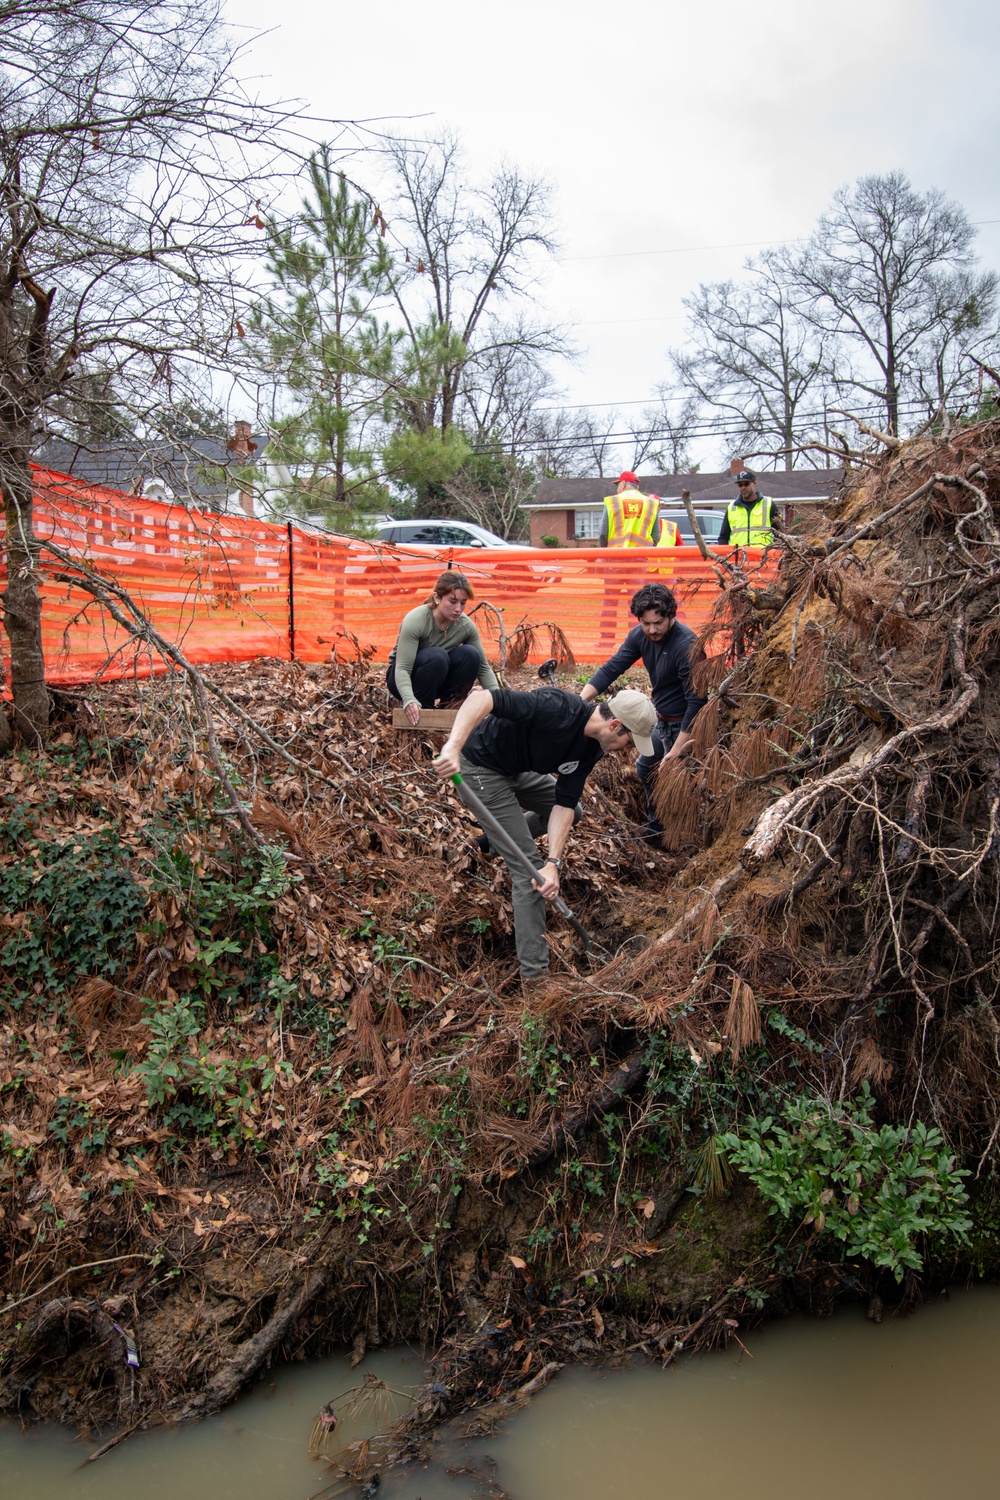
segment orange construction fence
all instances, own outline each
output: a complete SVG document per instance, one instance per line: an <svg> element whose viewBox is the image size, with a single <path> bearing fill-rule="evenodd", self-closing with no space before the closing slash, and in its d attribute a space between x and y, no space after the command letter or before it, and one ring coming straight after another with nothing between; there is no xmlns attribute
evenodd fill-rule
<svg viewBox="0 0 1000 1500"><path fill-rule="evenodd" d="M610 654L630 627L628 600L643 583L660 579L677 594L680 618L696 629L706 620L719 595L718 571L693 546L653 549L405 549L151 501L35 467L35 532L119 582L159 630L196 663L274 658L317 662L370 650L374 661L387 661L403 613L426 599L439 572L451 565L468 575L477 598L500 610L508 636L520 624L559 625L579 662L600 662ZM43 547L43 633L48 681L67 684L159 672L167 665L123 632L85 591L54 579L61 567ZM481 610L475 616L489 653L496 659L497 627L491 611ZM740 553L744 568L770 577L774 565L758 548ZM541 629L534 658L549 655L548 633Z"/></svg>

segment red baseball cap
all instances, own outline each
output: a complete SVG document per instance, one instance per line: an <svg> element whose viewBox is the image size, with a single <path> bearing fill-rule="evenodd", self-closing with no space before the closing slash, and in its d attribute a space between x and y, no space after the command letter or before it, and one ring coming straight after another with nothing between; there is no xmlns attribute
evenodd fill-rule
<svg viewBox="0 0 1000 1500"><path fill-rule="evenodd" d="M632 471L625 471L620 474L617 482L621 483L625 482L633 484L638 484L637 476Z"/></svg>

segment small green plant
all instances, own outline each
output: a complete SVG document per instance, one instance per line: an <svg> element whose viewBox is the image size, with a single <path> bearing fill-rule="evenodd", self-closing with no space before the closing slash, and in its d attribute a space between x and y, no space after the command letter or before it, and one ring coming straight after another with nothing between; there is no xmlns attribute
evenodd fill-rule
<svg viewBox="0 0 1000 1500"><path fill-rule="evenodd" d="M176 911L175 924L183 923L191 929L195 950L184 987L212 1005L213 1014L231 1004L267 1006L273 1003L273 989L279 978L275 938L270 917L276 900L289 892L301 877L289 871L284 851L268 844L253 853L237 874L218 870L210 874L194 862L182 844L174 848L168 840L160 847L153 867L152 886L154 894L171 898ZM168 934L163 921L149 921L146 931L152 947L160 945Z"/></svg>
<svg viewBox="0 0 1000 1500"><path fill-rule="evenodd" d="M64 1145L78 1144L83 1151L92 1154L105 1148L108 1137L108 1128L99 1125L93 1128L94 1112L92 1106L70 1096L61 1096L56 1102L48 1122L48 1131Z"/></svg>
<svg viewBox="0 0 1000 1500"><path fill-rule="evenodd" d="M0 1190L8 1188L13 1180L19 1180L31 1167L36 1151L36 1145L30 1142L22 1145L15 1145L14 1138L5 1130L0 1129Z"/></svg>
<svg viewBox="0 0 1000 1500"><path fill-rule="evenodd" d="M795 1026L778 1008L772 1008L767 1012L766 1023L769 1029L791 1041L795 1042L812 1052L818 1053L823 1051L823 1044L810 1038L802 1028Z"/></svg>
<svg viewBox="0 0 1000 1500"><path fill-rule="evenodd" d="M785 1102L778 1117L749 1118L740 1132L720 1136L719 1145L734 1166L752 1178L773 1215L841 1242L849 1255L863 1257L892 1271L898 1281L908 1269L919 1271L924 1263L917 1243L923 1235L933 1242L951 1237L967 1243L971 1220L967 1212L968 1197L961 1180L969 1174L958 1167L939 1130L919 1122L912 1127L872 1124L874 1102L866 1083L856 1101L839 1104L813 1094L800 1094Z"/></svg>
<svg viewBox="0 0 1000 1500"><path fill-rule="evenodd" d="M552 534L545 534L540 539L542 546L549 548L558 548L561 544L558 538Z"/></svg>
<svg viewBox="0 0 1000 1500"><path fill-rule="evenodd" d="M256 1130L252 1122L262 1095L270 1094L279 1076L289 1076L292 1070L290 1062L265 1055L238 1064L235 1060L211 1052L201 1035L205 1006L200 999L184 995L168 1006L147 1002L144 1022L150 1033L145 1059L133 1069L145 1086L148 1104L162 1107L163 1120L174 1130L207 1134L216 1144L255 1136Z"/></svg>
<svg viewBox="0 0 1000 1500"><path fill-rule="evenodd" d="M562 1064L571 1062L569 1055L560 1051L554 1039L548 1032L544 1022L530 1013L522 1015L522 1035L520 1043L520 1054L523 1071L535 1090L555 1099L564 1085L562 1074Z"/></svg>
<svg viewBox="0 0 1000 1500"><path fill-rule="evenodd" d="M378 925L378 920L372 912L364 911L365 920L356 927L343 929L344 936L362 939L369 943L372 961L388 968L393 975L398 976L412 967L415 961L404 942L394 934L384 932Z"/></svg>
<svg viewBox="0 0 1000 1500"><path fill-rule="evenodd" d="M32 989L55 996L65 993L81 977L97 976L114 980L132 959L136 930L148 897L129 871L126 854L115 835L105 833L58 842L35 842L23 859L0 868L0 909L20 915L20 923L0 949L0 998L18 1010Z"/></svg>

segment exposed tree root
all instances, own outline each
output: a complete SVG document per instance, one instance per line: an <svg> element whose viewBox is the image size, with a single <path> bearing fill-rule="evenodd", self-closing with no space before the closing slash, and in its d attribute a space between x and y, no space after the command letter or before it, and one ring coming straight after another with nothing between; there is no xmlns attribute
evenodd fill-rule
<svg viewBox="0 0 1000 1500"><path fill-rule="evenodd" d="M244 1387L255 1378L326 1286L326 1276L314 1270L304 1280L300 1288L282 1303L258 1332L239 1346L234 1354L221 1369L216 1371L207 1387L177 1413L176 1420L181 1422L208 1416L232 1402Z"/></svg>

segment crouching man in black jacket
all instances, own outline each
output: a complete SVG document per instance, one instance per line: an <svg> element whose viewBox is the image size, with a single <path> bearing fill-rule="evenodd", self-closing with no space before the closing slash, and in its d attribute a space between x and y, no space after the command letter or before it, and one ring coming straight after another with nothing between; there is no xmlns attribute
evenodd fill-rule
<svg viewBox="0 0 1000 1500"><path fill-rule="evenodd" d="M677 620L677 604L673 593L662 583L649 583L635 593L629 609L638 622L612 657L597 670L579 694L586 703L598 698L641 658L649 676L657 720L652 736L653 752L641 751L635 766L646 796L647 818L642 837L658 848L662 830L651 797L653 771L662 759L672 760L683 754L690 740L690 725L706 700L697 695L690 684L691 656L696 640L695 632Z"/></svg>
<svg viewBox="0 0 1000 1500"><path fill-rule="evenodd" d="M535 882L513 859L506 860L511 876L517 952L522 979L534 980L548 972L549 956L545 935L545 903L559 894L563 852L572 826L583 813L578 804L587 776L604 753L627 751L634 742L641 754L653 754L651 732L657 720L652 703L643 694L629 690L596 707L557 688L526 692L498 689L471 693L458 711L452 731L433 764L442 779L460 772L519 848L536 862L535 837L547 831L548 855Z"/></svg>

